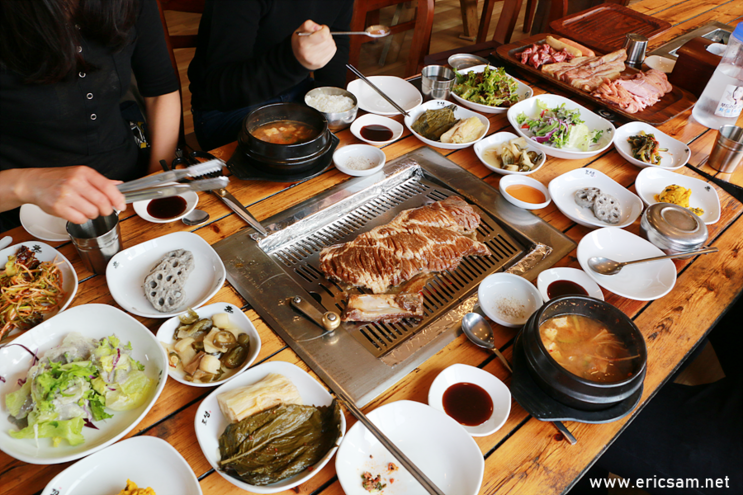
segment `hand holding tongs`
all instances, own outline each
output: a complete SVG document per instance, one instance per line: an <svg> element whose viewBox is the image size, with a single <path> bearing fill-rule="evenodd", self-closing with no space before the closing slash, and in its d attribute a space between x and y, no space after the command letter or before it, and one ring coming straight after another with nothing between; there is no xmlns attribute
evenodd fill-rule
<svg viewBox="0 0 743 495"><path fill-rule="evenodd" d="M168 184L157 187L138 190L123 193L127 204L141 201L169 197L178 195L188 191L209 191L226 187L230 180L226 177L217 177L217 178L198 180L193 181L187 184Z"/></svg>
<svg viewBox="0 0 743 495"><path fill-rule="evenodd" d="M118 190L124 194L126 203L173 196L189 191L204 191L223 188L229 183L228 177L216 177L200 180L194 180L187 184L170 184L187 177L194 178L208 174L221 173L223 162L216 159L194 165L184 169L174 170L169 170L157 175L145 177L117 185Z"/></svg>

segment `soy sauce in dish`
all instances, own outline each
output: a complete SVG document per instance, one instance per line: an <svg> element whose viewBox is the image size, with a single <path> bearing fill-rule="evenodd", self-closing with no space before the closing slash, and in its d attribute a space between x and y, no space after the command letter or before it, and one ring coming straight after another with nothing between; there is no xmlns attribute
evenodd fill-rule
<svg viewBox="0 0 743 495"><path fill-rule="evenodd" d="M163 220L178 217L186 210L187 206L186 200L180 196L172 196L172 197L153 199L147 206L147 213L154 218Z"/></svg>
<svg viewBox="0 0 743 495"><path fill-rule="evenodd" d="M443 407L446 414L465 426L477 426L483 423L489 419L493 412L493 402L488 392L481 387L475 384L464 382L460 382L453 385L446 389L442 398Z"/></svg>
<svg viewBox="0 0 743 495"><path fill-rule="evenodd" d="M393 131L387 127L382 125L376 124L371 124L361 128L360 133L362 137L371 141L383 142L391 140L393 136Z"/></svg>
<svg viewBox="0 0 743 495"><path fill-rule="evenodd" d="M588 296L587 291L580 285L568 280L558 280L548 285L547 294L550 299L570 295L575 295Z"/></svg>

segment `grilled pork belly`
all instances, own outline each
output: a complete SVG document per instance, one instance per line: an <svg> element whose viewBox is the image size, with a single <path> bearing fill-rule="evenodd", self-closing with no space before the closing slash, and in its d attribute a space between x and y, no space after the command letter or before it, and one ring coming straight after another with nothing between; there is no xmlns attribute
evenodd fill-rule
<svg viewBox="0 0 743 495"><path fill-rule="evenodd" d="M402 211L388 224L376 227L370 231L358 236L355 240L323 249L320 254L320 268L330 278L357 287L364 287L376 294L384 293L391 287L410 280L417 275L455 269L465 256L490 256L488 248L474 237L480 221L479 215L460 197L453 197L418 208Z"/></svg>

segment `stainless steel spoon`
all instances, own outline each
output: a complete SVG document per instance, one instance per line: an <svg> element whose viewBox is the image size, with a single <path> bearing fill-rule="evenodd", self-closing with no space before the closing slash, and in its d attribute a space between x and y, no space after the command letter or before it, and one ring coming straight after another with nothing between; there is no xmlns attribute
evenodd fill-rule
<svg viewBox="0 0 743 495"><path fill-rule="evenodd" d="M462 330L469 339L471 341L479 347L492 350L509 372L513 373L510 363L494 344L494 335L491 327L487 322L484 317L477 313L467 313L462 320Z"/></svg>
<svg viewBox="0 0 743 495"><path fill-rule="evenodd" d="M337 35L364 35L373 38L379 38L384 37L390 34L390 29L388 26L380 25L373 25L368 27L363 31L330 32L330 34L334 36ZM309 36L313 34L313 32L298 32L297 35L300 36Z"/></svg>
<svg viewBox="0 0 743 495"><path fill-rule="evenodd" d="M695 255L713 253L718 251L718 247L709 247L699 250L663 256L649 258L624 262L619 262L603 257L599 257L595 256L588 259L588 266L594 271L603 275L614 275L620 272L624 266L632 264L659 260L679 258L683 258Z"/></svg>
<svg viewBox="0 0 743 495"><path fill-rule="evenodd" d="M188 226L197 226L205 223L209 220L210 216L207 212L199 209L195 209L181 219L183 223Z"/></svg>
<svg viewBox="0 0 743 495"><path fill-rule="evenodd" d="M465 334L471 341L480 347L493 350L496 355L509 372L513 373L510 363L494 344L494 335L491 327L481 315L477 313L467 313L462 320L462 329ZM552 421L553 425L559 430L571 445L577 444L577 440L562 422L558 421Z"/></svg>

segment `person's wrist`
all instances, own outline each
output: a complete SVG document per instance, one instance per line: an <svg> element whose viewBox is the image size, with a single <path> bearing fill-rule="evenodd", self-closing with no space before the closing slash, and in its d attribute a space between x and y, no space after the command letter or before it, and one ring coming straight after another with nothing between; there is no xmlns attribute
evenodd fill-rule
<svg viewBox="0 0 743 495"><path fill-rule="evenodd" d="M30 190L27 178L27 174L24 174L24 169L10 169L10 190L8 191L11 201L20 204L31 202L29 201Z"/></svg>

